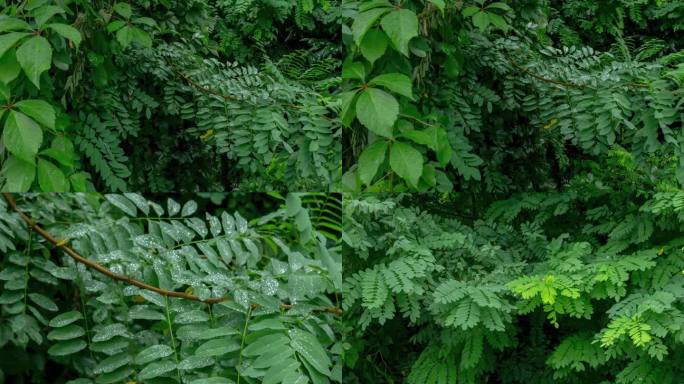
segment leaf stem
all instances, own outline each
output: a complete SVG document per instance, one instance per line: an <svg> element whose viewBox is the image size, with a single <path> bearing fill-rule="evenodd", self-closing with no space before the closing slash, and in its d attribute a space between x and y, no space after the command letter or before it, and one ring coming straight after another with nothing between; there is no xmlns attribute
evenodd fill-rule
<svg viewBox="0 0 684 384"><path fill-rule="evenodd" d="M251 315L252 308L253 307L249 306L243 330L239 356L239 361L237 369L238 376L237 377L237 384L240 384L240 371L242 366L243 356L243 352L247 330L248 325Z"/></svg>
<svg viewBox="0 0 684 384"><path fill-rule="evenodd" d="M24 297L24 303L23 314L27 313L26 312L27 306L27 300L29 276L29 270L31 245L32 237L32 231L29 231L29 236L27 248L26 248L25 252L27 259L25 269L25 273L24 280L25 284Z"/></svg>
<svg viewBox="0 0 684 384"><path fill-rule="evenodd" d="M176 364L176 370L179 382L182 383L181 374L179 368L178 369L179 359L174 336L173 331L172 322L170 317L170 313L169 298L165 296L165 309L170 338L171 338L171 344L174 352L174 356Z"/></svg>

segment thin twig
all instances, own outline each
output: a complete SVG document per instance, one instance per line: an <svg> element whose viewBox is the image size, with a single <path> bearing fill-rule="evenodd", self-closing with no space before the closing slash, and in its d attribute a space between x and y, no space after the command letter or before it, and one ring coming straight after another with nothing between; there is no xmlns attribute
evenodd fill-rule
<svg viewBox="0 0 684 384"><path fill-rule="evenodd" d="M97 271L114 280L123 282L136 287L154 292L166 297L173 297L212 304L232 300L226 297L202 299L196 296L183 292L171 291L159 288L134 279L128 276L116 273L99 264L84 257L70 247L64 242L58 240L36 223L21 210L17 205L11 193L3 193L4 198L10 206L30 228L54 246L63 250L69 256L76 261L88 267ZM343 312L340 308L334 307L321 308L316 310L330 313L341 316ZM281 304L280 307L286 310L293 308L291 304Z"/></svg>

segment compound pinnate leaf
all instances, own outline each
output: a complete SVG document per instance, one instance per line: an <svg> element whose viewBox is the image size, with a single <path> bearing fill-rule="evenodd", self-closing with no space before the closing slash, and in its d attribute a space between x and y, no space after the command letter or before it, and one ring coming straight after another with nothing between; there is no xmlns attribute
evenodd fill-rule
<svg viewBox="0 0 684 384"><path fill-rule="evenodd" d="M35 293L31 293L27 295L32 301L44 309L50 311L57 311L58 307L56 303L46 296L41 294Z"/></svg>
<svg viewBox="0 0 684 384"><path fill-rule="evenodd" d="M206 378L194 380L189 382L189 384L235 384L235 382L230 379L221 377L212 377L210 378Z"/></svg>
<svg viewBox="0 0 684 384"><path fill-rule="evenodd" d="M94 370L95 374L109 373L117 369L130 363L132 359L129 352L122 352L117 354L110 356L104 359L97 364Z"/></svg>
<svg viewBox="0 0 684 384"><path fill-rule="evenodd" d="M258 338L257 340L247 346L243 351L243 355L248 356L257 356L261 355L274 348L288 344L290 340L284 333L275 333Z"/></svg>
<svg viewBox="0 0 684 384"><path fill-rule="evenodd" d="M81 339L73 339L75 340L61 341L51 346L48 350L48 354L55 356L64 356L73 354L78 352L84 349L88 345L85 341Z"/></svg>
<svg viewBox="0 0 684 384"><path fill-rule="evenodd" d="M140 365L144 365L150 362L169 356L173 354L173 350L170 346L166 345L154 345L144 349L136 355L134 360L136 364Z"/></svg>
<svg viewBox="0 0 684 384"><path fill-rule="evenodd" d="M290 345L297 353L300 356L313 366L317 371L327 376L331 375L330 369L331 361L325 350L315 336L309 332L297 329L292 329L287 332L290 338Z"/></svg>
<svg viewBox="0 0 684 384"><path fill-rule="evenodd" d="M104 196L111 204L118 208L129 216L135 217L137 212L136 207L129 199L122 195L109 194Z"/></svg>
<svg viewBox="0 0 684 384"><path fill-rule="evenodd" d="M75 322L83 318L82 314L77 311L69 311L56 316L49 322L49 326L54 328L63 327L70 324Z"/></svg>
<svg viewBox="0 0 684 384"><path fill-rule="evenodd" d="M153 362L151 363L141 370L138 374L138 378L141 380L147 380L155 378L160 376L166 373L176 369L176 363L166 360L167 361Z"/></svg>
<svg viewBox="0 0 684 384"><path fill-rule="evenodd" d="M240 344L236 340L229 338L222 338L208 341L200 345L195 351L195 355L200 356L208 357L215 356L219 356L234 352L240 349Z"/></svg>
<svg viewBox="0 0 684 384"><path fill-rule="evenodd" d="M85 335L85 330L80 326L75 324L71 324L63 327L53 329L47 334L48 339L53 340L69 340L81 337L81 336Z"/></svg>
<svg viewBox="0 0 684 384"><path fill-rule="evenodd" d="M199 356L191 356L181 361L178 365L178 369L183 370L189 370L203 368L214 364L215 360L210 357L204 356Z"/></svg>

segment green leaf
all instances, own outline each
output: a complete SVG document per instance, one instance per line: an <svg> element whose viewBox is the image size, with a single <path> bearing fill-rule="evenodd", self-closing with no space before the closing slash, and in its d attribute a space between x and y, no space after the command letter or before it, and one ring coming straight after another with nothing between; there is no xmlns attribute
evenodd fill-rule
<svg viewBox="0 0 684 384"><path fill-rule="evenodd" d="M499 15L493 13L489 13L488 15L490 23L492 24L496 27L504 31L504 32L508 32L509 26L503 17Z"/></svg>
<svg viewBox="0 0 684 384"><path fill-rule="evenodd" d="M481 11L482 10L478 7L474 6L469 6L465 8L464 8L462 12L462 15L467 18L467 17L471 17L477 13Z"/></svg>
<svg viewBox="0 0 684 384"><path fill-rule="evenodd" d="M406 9L402 9L392 11L381 19L381 25L396 49L405 56L409 57L409 51L408 47L410 40L418 35L418 19L416 15L413 11Z"/></svg>
<svg viewBox="0 0 684 384"><path fill-rule="evenodd" d="M178 315L174 320L174 324L188 324L201 322L205 322L209 321L209 317L206 312L199 310L195 310L184 312ZM214 235L217 236L218 234Z"/></svg>
<svg viewBox="0 0 684 384"><path fill-rule="evenodd" d="M440 11L444 12L445 6L445 1L443 0L429 0L429 2L435 5Z"/></svg>
<svg viewBox="0 0 684 384"><path fill-rule="evenodd" d="M257 356L261 355L274 348L278 348L289 343L289 339L285 334L281 333L275 333L277 334L272 334L261 337L243 349L243 356Z"/></svg>
<svg viewBox="0 0 684 384"><path fill-rule="evenodd" d="M126 214L132 217L136 217L137 211L136 207L130 200L125 197L121 195L115 194L109 194L104 196L111 204L118 208Z"/></svg>
<svg viewBox="0 0 684 384"><path fill-rule="evenodd" d="M399 112L399 105L396 99L391 95L379 89L373 88L368 88L361 92L356 104L356 111L357 117L362 124L371 131L378 135L383 136L388 138L393 136L393 127L397 119Z"/></svg>
<svg viewBox="0 0 684 384"><path fill-rule="evenodd" d="M342 72L342 79L357 79L361 81L364 81L366 75L365 70L363 63L359 62L346 61L343 65Z"/></svg>
<svg viewBox="0 0 684 384"><path fill-rule="evenodd" d="M25 115L15 111L11 111L5 125L3 133L3 140L5 145L10 152L19 159L35 165L35 158L39 149L42 144L43 136L42 130L37 123Z"/></svg>
<svg viewBox="0 0 684 384"><path fill-rule="evenodd" d="M378 140L365 149L359 158L359 176L362 182L367 185L370 185L376 174L380 165L384 162L388 146L388 142L385 140Z"/></svg>
<svg viewBox="0 0 684 384"><path fill-rule="evenodd" d="M263 380L261 384L277 384L283 382L294 383L294 381L288 380L286 377L296 372L300 368L300 363L294 359L286 359L268 369L264 375Z"/></svg>
<svg viewBox="0 0 684 384"><path fill-rule="evenodd" d="M152 41L149 35L144 31L136 27L129 26L125 26L116 32L117 41L121 44L123 48L129 47L132 43L136 43L144 47L148 47L148 48L152 46Z"/></svg>
<svg viewBox="0 0 684 384"><path fill-rule="evenodd" d="M490 21L489 14L485 12L480 12L476 14L475 14L472 19L474 26L476 26L479 30L484 32L490 23Z"/></svg>
<svg viewBox="0 0 684 384"><path fill-rule="evenodd" d="M72 323L78 320L82 319L82 314L77 311L71 311L69 312L63 313L59 315L54 318L49 322L49 326L54 328L63 327Z"/></svg>
<svg viewBox="0 0 684 384"><path fill-rule="evenodd" d="M6 34L0 36L0 56L3 56L21 40L26 37L30 35L29 33L21 32L14 32Z"/></svg>
<svg viewBox="0 0 684 384"><path fill-rule="evenodd" d="M10 157L5 163L0 174L5 178L5 182L2 188L2 192L13 192L15 193L28 192L35 178L35 171L36 173L35 165L18 159L14 157Z"/></svg>
<svg viewBox="0 0 684 384"><path fill-rule="evenodd" d="M490 4L486 7L487 9L491 8L500 9L505 11L508 12L512 11L512 8L506 4L501 2L498 2Z"/></svg>
<svg viewBox="0 0 684 384"><path fill-rule="evenodd" d="M418 186L418 182L423 170L423 158L419 151L407 144L400 142L395 142L392 146L390 152L390 166L399 176L406 180L411 186L416 187Z"/></svg>
<svg viewBox="0 0 684 384"><path fill-rule="evenodd" d="M64 327L58 328L53 329L48 333L47 338L51 340L69 340L81 337L81 336L85 335L85 330L79 325L72 324Z"/></svg>
<svg viewBox="0 0 684 384"><path fill-rule="evenodd" d="M398 73L388 73L386 74L382 74L372 79L369 83L369 85L376 86L381 86L391 91L404 96L412 100L413 100L412 87L412 81L408 76Z"/></svg>
<svg viewBox="0 0 684 384"><path fill-rule="evenodd" d="M191 356L181 361L178 365L178 369L183 370L200 369L214 364L215 360L210 357L200 356Z"/></svg>
<svg viewBox="0 0 684 384"><path fill-rule="evenodd" d="M131 361L131 357L129 352L125 351L108 357L102 360L96 365L93 372L97 375L114 371L119 368L129 364Z"/></svg>
<svg viewBox="0 0 684 384"><path fill-rule="evenodd" d="M282 347L268 351L260 356L252 362L251 366L257 369L267 369L275 365L279 364L286 359L290 359L294 354L294 350L286 346L282 346Z"/></svg>
<svg viewBox="0 0 684 384"><path fill-rule="evenodd" d="M10 100L11 96L11 91L10 87L6 84L2 83L1 85L0 83L0 101L7 103ZM0 118L4 115L4 111L3 111L1 112L0 113Z"/></svg>
<svg viewBox="0 0 684 384"><path fill-rule="evenodd" d="M48 5L37 8L32 13L38 27L42 27L44 23L51 19L53 17L58 14L64 14L66 13L64 9L60 7L52 5Z"/></svg>
<svg viewBox="0 0 684 384"><path fill-rule="evenodd" d="M445 144L448 145L448 138L445 130L440 127L430 127L422 131L414 130L407 131L402 133L403 136L419 144L424 145L436 152L440 150Z"/></svg>
<svg viewBox="0 0 684 384"><path fill-rule="evenodd" d="M69 184L63 172L59 168L49 161L40 158L38 161L37 173L39 186L40 186L42 191L47 192L69 192Z"/></svg>
<svg viewBox="0 0 684 384"><path fill-rule="evenodd" d="M197 379L189 382L189 384L236 384L231 380L227 378L221 377L210 377L212 378L207 378Z"/></svg>
<svg viewBox="0 0 684 384"><path fill-rule="evenodd" d="M44 295L36 293L31 293L27 295L34 303L38 305L44 309L49 311L53 311L53 312L58 310L58 306L51 299Z"/></svg>
<svg viewBox="0 0 684 384"><path fill-rule="evenodd" d="M76 353L84 349L88 345L85 341L81 339L72 339L74 340L62 341L55 344L49 348L48 353L53 356L64 356Z"/></svg>
<svg viewBox="0 0 684 384"><path fill-rule="evenodd" d="M219 339L211 340L199 346L195 351L195 355L208 357L213 356L218 356L227 354L236 351L240 349L240 344L236 341L230 338L221 338Z"/></svg>
<svg viewBox="0 0 684 384"><path fill-rule="evenodd" d="M192 200L188 200L184 205L181 212L181 216L185 217L193 215L197 210L198 207L196 202Z"/></svg>
<svg viewBox="0 0 684 384"><path fill-rule="evenodd" d="M16 103L16 107L22 112L33 119L40 124L51 129L55 129L56 114L54 108L48 103L42 100L24 100Z"/></svg>
<svg viewBox="0 0 684 384"><path fill-rule="evenodd" d="M153 378L158 377L177 368L174 362L166 360L168 361L155 362L151 363L139 372L138 377L141 380L148 380Z"/></svg>
<svg viewBox="0 0 684 384"><path fill-rule="evenodd" d="M81 33L75 28L69 25L59 23L55 24L50 24L46 26L51 29L63 37L73 42L76 47L80 46L82 40Z"/></svg>
<svg viewBox="0 0 684 384"><path fill-rule="evenodd" d="M131 45L134 39L133 32L133 28L135 27L128 26L124 26L117 31L116 36L117 40L122 47L126 48Z"/></svg>
<svg viewBox="0 0 684 384"><path fill-rule="evenodd" d="M30 30L31 26L23 20L11 17L7 17L0 20L0 34L8 31L25 30Z"/></svg>
<svg viewBox="0 0 684 384"><path fill-rule="evenodd" d="M298 329L291 329L288 333L290 337L290 345L298 354L315 368L319 372L330 377L331 375L330 368L331 362L326 351L314 335L308 332Z"/></svg>
<svg viewBox="0 0 684 384"><path fill-rule="evenodd" d="M72 168L74 164L76 156L75 149L73 143L65 137L59 136L53 139L51 147L40 152L40 154L44 156L48 156L57 161L61 164L67 167Z"/></svg>
<svg viewBox="0 0 684 384"><path fill-rule="evenodd" d="M375 8L361 13L356 16L353 23L351 28L354 39L357 46L360 46L362 40L365 36L368 31L380 17L390 11L391 8L387 7L382 7L378 8Z"/></svg>
<svg viewBox="0 0 684 384"><path fill-rule="evenodd" d="M342 106L340 114L342 121L343 125L346 127L350 126L354 119L356 115L356 110L355 106L358 99L359 93L356 89L352 91L344 92L340 95L342 102Z"/></svg>
<svg viewBox="0 0 684 384"><path fill-rule="evenodd" d="M74 192L87 192L88 190L87 186L88 180L88 175L84 172L80 172L78 173L72 174L69 178Z"/></svg>
<svg viewBox="0 0 684 384"><path fill-rule="evenodd" d="M38 88L40 88L40 77L42 73L50 69L52 58L52 49L47 39L41 36L35 36L26 40L17 50L17 60L31 82Z"/></svg>
<svg viewBox="0 0 684 384"><path fill-rule="evenodd" d="M123 3L116 3L113 7L113 11L120 15L121 16L126 19L130 19L132 15L132 8L130 4L121 2Z"/></svg>
<svg viewBox="0 0 684 384"><path fill-rule="evenodd" d="M16 50L10 48L0 59L0 81L5 84L7 84L16 79L19 75L21 71L21 68L16 58Z"/></svg>
<svg viewBox="0 0 684 384"><path fill-rule="evenodd" d="M112 33L117 31L127 25L127 23L123 21L119 20L115 20L108 24L107 27L108 32Z"/></svg>
<svg viewBox="0 0 684 384"><path fill-rule="evenodd" d="M150 27L156 27L157 25L156 21L155 20L148 17L139 17L141 18L137 18L132 21L133 23L142 25L146 25Z"/></svg>
<svg viewBox="0 0 684 384"><path fill-rule="evenodd" d="M388 37L381 29L373 28L367 32L360 45L360 50L363 56L372 64L385 54L389 41Z"/></svg>
<svg viewBox="0 0 684 384"><path fill-rule="evenodd" d="M166 345L153 345L143 350L136 355L134 360L137 365L143 365L155 360L157 360L169 356L173 354L173 350L170 346Z"/></svg>
<svg viewBox="0 0 684 384"><path fill-rule="evenodd" d="M103 374L97 375L95 382L98 384L119 384L128 381L125 379L132 375L133 375L134 371L132 367L128 366L123 366L111 372ZM90 382L87 383L90 384Z"/></svg>

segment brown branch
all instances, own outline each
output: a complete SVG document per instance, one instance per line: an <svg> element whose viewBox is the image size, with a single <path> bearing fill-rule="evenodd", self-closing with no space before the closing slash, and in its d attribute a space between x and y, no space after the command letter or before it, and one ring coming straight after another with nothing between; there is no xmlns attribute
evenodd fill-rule
<svg viewBox="0 0 684 384"><path fill-rule="evenodd" d="M586 85L572 83L551 79L546 78L531 71L529 68L521 66L511 59L507 58L510 64L521 72L521 73L526 74L538 80L549 83L563 86L569 88L581 88L579 89L592 88Z"/></svg>
<svg viewBox="0 0 684 384"><path fill-rule="evenodd" d="M128 276L116 273L99 264L84 257L70 247L64 242L58 240L36 223L21 210L17 205L11 193L3 193L3 196L9 205L31 229L57 248L59 248L76 261L88 267L97 271L114 280L123 282L136 287L154 292L166 297L174 297L211 304L231 300L227 297L203 299L196 296L183 292L165 290L134 279ZM342 315L343 311L339 308L335 307L319 308L318 310L338 315ZM289 304L280 304L281 309L288 310L294 307Z"/></svg>

